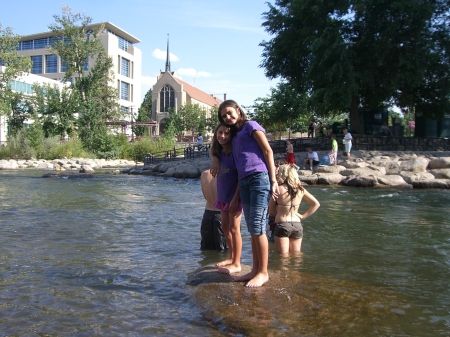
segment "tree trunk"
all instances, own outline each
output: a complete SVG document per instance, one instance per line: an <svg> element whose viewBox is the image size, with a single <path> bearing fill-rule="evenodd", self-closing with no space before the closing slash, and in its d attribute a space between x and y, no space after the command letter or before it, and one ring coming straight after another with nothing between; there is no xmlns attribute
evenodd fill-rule
<svg viewBox="0 0 450 337"><path fill-rule="evenodd" d="M362 134L362 130L360 122L359 113L359 97L357 96L353 96L352 99L350 113L350 118L351 130L348 130L352 133L358 134Z"/></svg>

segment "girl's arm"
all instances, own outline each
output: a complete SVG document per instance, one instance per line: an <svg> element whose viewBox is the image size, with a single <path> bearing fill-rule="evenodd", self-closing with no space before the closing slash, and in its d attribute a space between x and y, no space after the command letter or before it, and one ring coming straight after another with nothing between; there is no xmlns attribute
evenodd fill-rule
<svg viewBox="0 0 450 337"><path fill-rule="evenodd" d="M260 147L263 153L267 168L268 168L269 177L271 184L271 194L274 201L278 197L279 191L278 184L276 179L273 152L269 144L265 135L262 131L256 130L252 132L252 135Z"/></svg>
<svg viewBox="0 0 450 337"><path fill-rule="evenodd" d="M306 212L303 215L299 214L298 214L301 220L303 220L315 213L320 206L320 204L316 198L306 190L304 190L304 194L303 197L310 205L310 206Z"/></svg>
<svg viewBox="0 0 450 337"><path fill-rule="evenodd" d="M220 171L220 163L219 158L212 153L212 147L210 147L209 152L210 157L212 161L211 164L210 169L210 173L211 173L213 177L217 177L219 175Z"/></svg>

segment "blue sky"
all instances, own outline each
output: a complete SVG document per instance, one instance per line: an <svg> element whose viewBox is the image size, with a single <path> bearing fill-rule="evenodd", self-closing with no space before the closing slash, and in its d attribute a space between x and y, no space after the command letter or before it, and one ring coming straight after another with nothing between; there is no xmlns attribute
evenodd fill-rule
<svg viewBox="0 0 450 337"><path fill-rule="evenodd" d="M276 87L278 80L271 81L264 76L264 69L259 67L262 60L261 56L263 49L258 44L270 38L261 25L263 21L262 13L269 10L265 0L120 0L46 0L42 1L31 0L9 1L7 5L1 4L0 22L4 28L11 27L16 35L27 35L47 31L49 25L54 22L53 15L62 15L62 5L70 6L72 13L83 13L93 19L93 23L109 21L142 41L135 46L141 49L143 61L142 74L144 83L142 97L155 82L160 70L164 70L166 55L167 34L169 33L171 70L180 78L206 92L223 98L223 94L227 93L227 99L233 99L242 105L252 105L256 98L269 96L271 87Z"/></svg>

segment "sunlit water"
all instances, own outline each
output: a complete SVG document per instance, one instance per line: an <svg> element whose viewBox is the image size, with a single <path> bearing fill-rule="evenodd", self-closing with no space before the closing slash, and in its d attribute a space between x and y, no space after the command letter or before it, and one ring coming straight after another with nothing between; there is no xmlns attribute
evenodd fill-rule
<svg viewBox="0 0 450 337"><path fill-rule="evenodd" d="M226 255L214 251L200 252L200 225L204 204L198 180L178 180L139 176L101 174L89 179L43 179L41 171L0 171L0 336L217 336L217 331L202 315L201 310L190 296L186 283L188 274L199 267L222 259ZM305 235L300 258L282 259L275 254L271 245L270 269L287 267L311 275L349 281L364 285L380 287L404 296L393 314L411 325L401 336L450 336L450 190L395 190L391 189L311 187L310 191L318 198L322 206L318 212L304 223ZM243 263L251 265L250 245L245 225L243 225L244 246Z"/></svg>

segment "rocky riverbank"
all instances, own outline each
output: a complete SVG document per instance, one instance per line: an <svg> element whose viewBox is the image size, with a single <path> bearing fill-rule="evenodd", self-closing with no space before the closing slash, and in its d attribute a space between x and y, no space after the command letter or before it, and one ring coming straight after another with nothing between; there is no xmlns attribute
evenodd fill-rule
<svg viewBox="0 0 450 337"><path fill-rule="evenodd" d="M331 185L373 187L418 188L437 188L450 189L450 153L441 151L423 152L398 152L376 151L353 151L351 160L347 163L344 156L339 156L337 166L318 166L313 171L307 170L299 170L300 180L307 185ZM210 158L198 158L191 160L175 161L157 164L136 166L123 171L124 173L135 174L156 175L165 177L186 178L198 178L202 171L210 167ZM303 160L307 153L296 153L296 163L299 167L303 166ZM318 151L319 159L328 153L326 151Z"/></svg>
<svg viewBox="0 0 450 337"><path fill-rule="evenodd" d="M372 187L419 188L435 188L450 189L450 152L438 151L419 152L357 151L353 151L351 161L345 162L345 157L339 156L337 166L318 166L313 171L307 170L299 170L300 179L306 185L330 185ZM66 159L66 158L49 161L43 160L0 160L0 170L25 169L38 169L51 172L52 177L58 176L54 171L62 167L65 173L60 172L61 176L70 172L85 173L94 173L95 171L109 169L114 173L137 174L177 178L181 179L194 178L199 178L202 172L210 167L210 159L205 157L186 160L177 160L155 164L146 165L132 161L122 160L89 159L77 158ZM306 156L306 152L296 154L296 163L299 167L303 166L303 160ZM317 151L320 159L329 151Z"/></svg>

